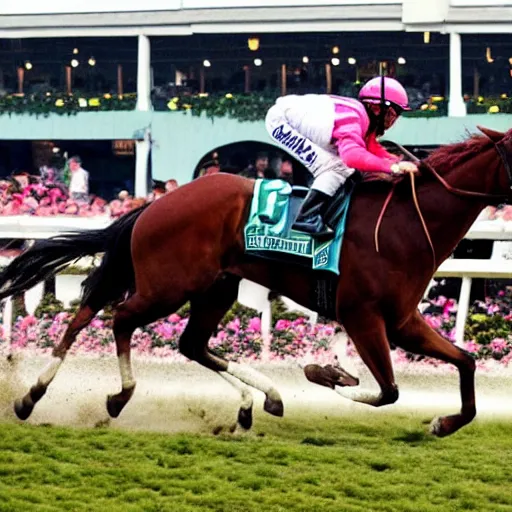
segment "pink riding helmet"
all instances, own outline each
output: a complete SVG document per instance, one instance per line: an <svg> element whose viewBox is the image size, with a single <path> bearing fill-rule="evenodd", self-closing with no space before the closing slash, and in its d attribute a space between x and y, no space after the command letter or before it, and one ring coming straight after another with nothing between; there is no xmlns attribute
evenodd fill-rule
<svg viewBox="0 0 512 512"><path fill-rule="evenodd" d="M403 86L395 79L388 77L377 77L368 81L361 89L359 95L359 99L362 101L367 101L373 103L380 103L381 99L382 80L384 80L384 99L385 101L396 105L403 110L410 110L408 98L407 94Z"/></svg>

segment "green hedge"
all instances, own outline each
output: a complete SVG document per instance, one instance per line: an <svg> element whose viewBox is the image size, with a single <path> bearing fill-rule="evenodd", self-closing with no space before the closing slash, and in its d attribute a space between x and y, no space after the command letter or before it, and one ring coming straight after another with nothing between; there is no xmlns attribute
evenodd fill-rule
<svg viewBox="0 0 512 512"><path fill-rule="evenodd" d="M77 93L72 95L60 94L51 94L47 95L35 94L23 96L8 96L0 97L0 115L31 115L47 117L51 114L64 115L74 115L79 112L116 111L134 110L136 103L136 94L120 95L112 95L108 94L101 96L82 95ZM186 112L191 111L192 115L199 116L204 114L208 118L228 117L242 121L262 121L279 94L273 91L272 93L229 94L214 94L184 95L166 99L158 98L154 100L154 109L170 112ZM486 113L490 111L491 107L498 108L500 113L512 113L512 99L505 97L481 99L471 100L467 102L468 113ZM430 105L426 105L419 109L404 113L405 117L438 117L447 115L447 102L443 97Z"/></svg>
<svg viewBox="0 0 512 512"><path fill-rule="evenodd" d="M58 94L34 94L22 96L6 96L0 97L0 115L31 115L47 117L51 114L64 115L75 115L79 112L88 111L113 111L134 110L136 102L136 95L113 95L107 94L102 96L70 95L60 93Z"/></svg>

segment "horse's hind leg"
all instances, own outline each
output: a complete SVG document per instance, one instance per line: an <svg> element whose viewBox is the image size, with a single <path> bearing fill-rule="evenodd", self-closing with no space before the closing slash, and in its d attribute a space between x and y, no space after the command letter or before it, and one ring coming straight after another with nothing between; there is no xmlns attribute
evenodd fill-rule
<svg viewBox="0 0 512 512"><path fill-rule="evenodd" d="M434 419L431 426L432 433L438 436L443 437L451 434L472 421L476 414L474 377L475 371L475 361L471 356L435 332L425 321L419 312L416 312L407 323L393 334L393 341L402 348L413 353L429 356L455 365L459 371L460 379L460 387L462 406L460 413Z"/></svg>
<svg viewBox="0 0 512 512"><path fill-rule="evenodd" d="M68 326L62 339L58 345L53 348L51 360L42 372L39 377L36 384L32 386L27 394L23 398L15 400L14 407L15 413L19 419L26 420L31 414L36 404L45 394L48 387L55 377L69 349L75 340L80 331L88 325L103 305L94 305L90 303L81 306Z"/></svg>
<svg viewBox="0 0 512 512"><path fill-rule="evenodd" d="M172 305L168 303L158 305L136 293L116 308L116 312L114 317L113 330L115 340L121 379L121 391L113 395L108 395L106 404L109 415L113 418L118 417L121 412L131 398L135 390L136 382L133 376L131 361L131 337L136 328L141 327L155 321L176 310L183 305L185 299L178 300Z"/></svg>
<svg viewBox="0 0 512 512"><path fill-rule="evenodd" d="M395 382L389 347L384 320L380 314L370 309L360 309L356 312L344 313L340 320L355 345L358 352L380 387L380 393L376 394L369 391L358 390L358 388L335 388L339 394L355 401L378 407L396 402L399 395L398 388Z"/></svg>
<svg viewBox="0 0 512 512"><path fill-rule="evenodd" d="M180 339L180 351L187 357L216 372L241 392L243 399L239 413L238 420L241 426L247 429L252 425L252 408L253 400L252 395L248 388L240 383L240 381L261 391L266 395L264 409L271 414L278 416L283 416L283 406L281 398L272 381L267 377L246 365L239 363L228 362L212 353L207 346L212 333L222 318L236 299L238 290L239 278L230 275L226 275L216 281L213 286L204 293L191 299L191 311L188 324Z"/></svg>

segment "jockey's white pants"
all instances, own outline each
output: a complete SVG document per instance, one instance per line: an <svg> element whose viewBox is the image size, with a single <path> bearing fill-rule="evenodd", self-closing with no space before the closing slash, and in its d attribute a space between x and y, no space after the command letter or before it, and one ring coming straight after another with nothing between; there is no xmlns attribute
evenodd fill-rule
<svg viewBox="0 0 512 512"><path fill-rule="evenodd" d="M311 188L332 196L355 170L346 166L337 153L331 142L331 137L334 124L334 104L327 95L302 95L290 95L278 98L275 104L269 110L266 116L266 128L272 139L291 155L296 158L312 173L315 178Z"/></svg>

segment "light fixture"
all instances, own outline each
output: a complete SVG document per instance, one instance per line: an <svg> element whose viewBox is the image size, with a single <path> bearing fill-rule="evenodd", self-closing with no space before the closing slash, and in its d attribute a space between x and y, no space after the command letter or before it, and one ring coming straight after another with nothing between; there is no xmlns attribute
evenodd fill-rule
<svg viewBox="0 0 512 512"><path fill-rule="evenodd" d="M425 31L423 35L424 42L425 44L429 44L430 42L430 32L426 31Z"/></svg>
<svg viewBox="0 0 512 512"><path fill-rule="evenodd" d="M340 51L338 46L333 46L332 49L332 53L334 54L338 54L339 52Z"/></svg>
<svg viewBox="0 0 512 512"><path fill-rule="evenodd" d="M52 152L56 154L57 153L59 153L60 149L60 148L56 146L52 148Z"/></svg>
<svg viewBox="0 0 512 512"><path fill-rule="evenodd" d="M203 62L203 66L206 67L211 67L211 62L209 60L205 59Z"/></svg>
<svg viewBox="0 0 512 512"><path fill-rule="evenodd" d="M75 68L79 65L79 61L76 59L72 59L70 65L71 63L71 66Z"/></svg>
<svg viewBox="0 0 512 512"><path fill-rule="evenodd" d="M248 38L248 46L251 51L256 51L259 49L260 41L258 37L250 37L252 38Z"/></svg>
<svg viewBox="0 0 512 512"><path fill-rule="evenodd" d="M355 65L357 61L354 57L349 57L348 60L348 64L351 65Z"/></svg>
<svg viewBox="0 0 512 512"><path fill-rule="evenodd" d="M491 54L491 49L492 48L488 47L486 49L486 59L488 63L493 63L494 61Z"/></svg>
<svg viewBox="0 0 512 512"><path fill-rule="evenodd" d="M304 56L302 57L302 61L304 64L308 64L309 62L309 58L308 56Z"/></svg>
<svg viewBox="0 0 512 512"><path fill-rule="evenodd" d="M331 61L332 65L337 66L340 64L340 59L335 57L331 59Z"/></svg>
<svg viewBox="0 0 512 512"><path fill-rule="evenodd" d="M95 66L96 62L95 58L92 56L91 56L88 61L88 64L91 66Z"/></svg>
<svg viewBox="0 0 512 512"><path fill-rule="evenodd" d="M75 55L79 53L79 52L78 48L74 48L73 50L73 54Z"/></svg>
<svg viewBox="0 0 512 512"><path fill-rule="evenodd" d="M397 63L400 65L402 65L406 64L406 59L404 57L400 57L397 59Z"/></svg>
<svg viewBox="0 0 512 512"><path fill-rule="evenodd" d="M254 59L254 65L259 67L260 66L262 65L262 60L258 58Z"/></svg>
<svg viewBox="0 0 512 512"><path fill-rule="evenodd" d="M33 66L31 62L27 60L25 63L25 67L27 70L31 70Z"/></svg>
<svg viewBox="0 0 512 512"><path fill-rule="evenodd" d="M509 59L509 63L512 67L512 57L510 57Z"/></svg>

